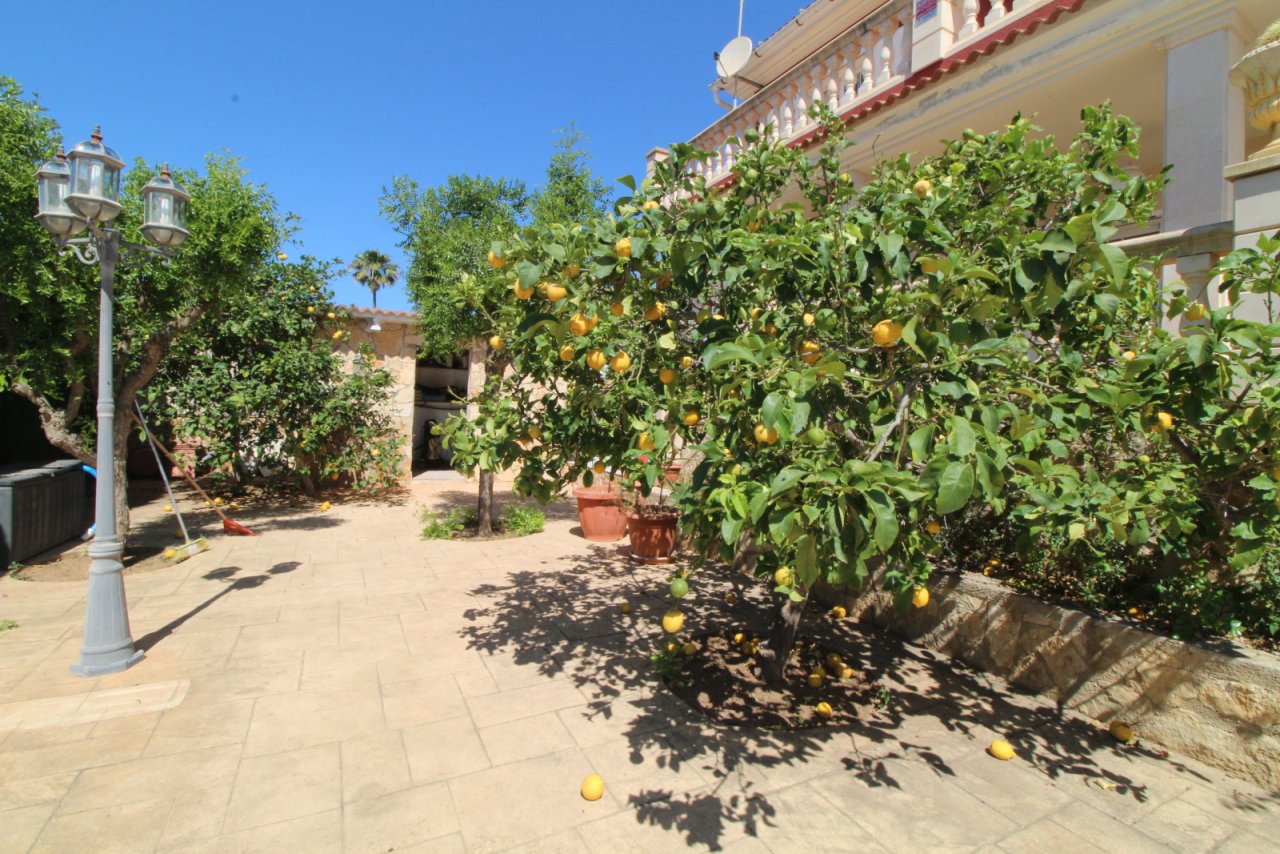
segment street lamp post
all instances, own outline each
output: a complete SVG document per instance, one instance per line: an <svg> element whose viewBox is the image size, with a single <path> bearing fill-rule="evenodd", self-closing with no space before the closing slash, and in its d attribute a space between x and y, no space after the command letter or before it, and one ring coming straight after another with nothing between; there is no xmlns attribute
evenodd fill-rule
<svg viewBox="0 0 1280 854"><path fill-rule="evenodd" d="M88 549L91 559L81 660L70 667L73 673L88 677L125 670L143 658L131 636L123 578L123 542L118 533L115 497L113 343L113 291L115 270L124 253L161 256L166 265L173 250L187 238L186 211L189 195L171 179L167 166L143 188L144 221L140 230L156 247L122 241L117 229L107 227L123 209L119 199L121 174L125 164L113 150L103 145L100 130L96 128L90 139L41 166L36 172L39 201L37 220L55 236L62 255L70 252L87 265L98 264L101 272L98 376L95 517L95 536Z"/></svg>

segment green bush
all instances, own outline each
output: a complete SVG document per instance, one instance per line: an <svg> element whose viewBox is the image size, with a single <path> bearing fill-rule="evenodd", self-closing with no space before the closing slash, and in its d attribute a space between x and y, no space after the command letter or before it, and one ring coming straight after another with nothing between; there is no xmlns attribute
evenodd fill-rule
<svg viewBox="0 0 1280 854"><path fill-rule="evenodd" d="M424 506L419 510L419 518L423 526L420 538L424 540L437 539L452 539L464 531L467 527L475 524L477 513L474 507L456 507L443 514L436 513Z"/></svg>
<svg viewBox="0 0 1280 854"><path fill-rule="evenodd" d="M513 505L505 506L500 514L499 528L502 532L515 536L523 536L542 532L545 527L545 514L535 507L524 505Z"/></svg>

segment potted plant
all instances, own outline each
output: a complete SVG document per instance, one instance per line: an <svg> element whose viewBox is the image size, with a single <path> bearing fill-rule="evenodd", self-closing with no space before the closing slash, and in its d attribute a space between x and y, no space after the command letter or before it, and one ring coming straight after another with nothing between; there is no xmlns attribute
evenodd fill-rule
<svg viewBox="0 0 1280 854"><path fill-rule="evenodd" d="M628 532L628 521L623 509L623 495L616 482L609 478L574 487L573 494L577 502L579 518L584 538L596 542L611 542L619 540Z"/></svg>
<svg viewBox="0 0 1280 854"><path fill-rule="evenodd" d="M667 444L665 458L659 467L646 452L635 459L641 470L637 472L636 490L628 494L624 501L632 557L642 563L669 563L678 545L680 513L671 500L672 470L679 476L680 466L674 461L674 449ZM656 478L651 475L652 470L661 467L662 477ZM642 434L641 442L645 441L646 434Z"/></svg>
<svg viewBox="0 0 1280 854"><path fill-rule="evenodd" d="M1246 54L1231 70L1231 81L1244 88L1247 111L1254 126L1273 135L1270 143L1252 156L1251 160L1280 155L1280 19L1276 19L1262 34L1253 50Z"/></svg>

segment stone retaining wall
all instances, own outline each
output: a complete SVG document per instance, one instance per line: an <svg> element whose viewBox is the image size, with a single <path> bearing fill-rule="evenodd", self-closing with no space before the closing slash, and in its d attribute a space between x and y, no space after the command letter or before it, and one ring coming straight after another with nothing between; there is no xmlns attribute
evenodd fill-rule
<svg viewBox="0 0 1280 854"><path fill-rule="evenodd" d="M1149 631L1019 595L980 575L936 577L930 584L931 600L926 608L896 611L889 596L875 582L861 595L846 598L829 590L817 592L820 599L846 604L851 617L871 622L1055 701L1061 706L1106 723L1116 717L1132 724L1143 739L1177 751L1272 790L1280 790L1280 657L1228 642L1206 645L1181 642Z"/></svg>

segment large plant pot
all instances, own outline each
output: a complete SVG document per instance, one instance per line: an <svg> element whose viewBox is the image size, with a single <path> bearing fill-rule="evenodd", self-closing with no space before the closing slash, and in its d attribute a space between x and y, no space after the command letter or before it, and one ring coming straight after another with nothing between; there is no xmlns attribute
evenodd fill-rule
<svg viewBox="0 0 1280 854"><path fill-rule="evenodd" d="M598 489L576 488L573 494L577 500L579 518L585 539L598 542L612 542L620 539L627 533L628 523L622 508L621 495L614 489Z"/></svg>
<svg viewBox="0 0 1280 854"><path fill-rule="evenodd" d="M631 551L633 558L643 563L666 563L671 561L678 539L678 529L679 515L677 511L664 508L660 511L632 512L626 516L630 538Z"/></svg>

